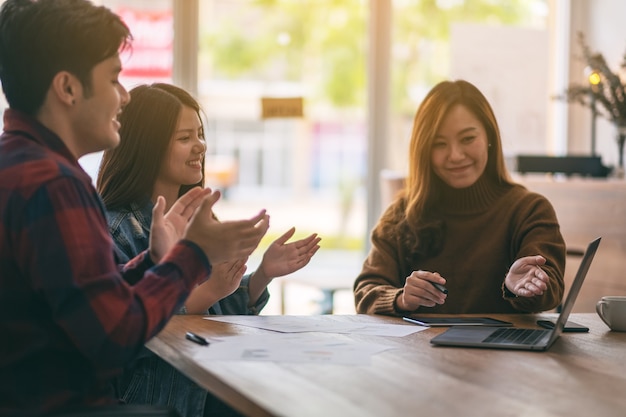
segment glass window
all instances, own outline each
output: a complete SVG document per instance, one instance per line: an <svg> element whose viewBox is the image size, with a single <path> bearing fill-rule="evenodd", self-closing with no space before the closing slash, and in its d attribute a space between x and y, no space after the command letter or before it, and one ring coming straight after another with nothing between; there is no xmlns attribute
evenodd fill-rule
<svg viewBox="0 0 626 417"><path fill-rule="evenodd" d="M256 1L250 0L208 0L200 2L199 93L209 120L207 170L211 183L226 190L226 198L221 207L229 217L249 214L251 208L267 207L273 219L270 234L273 238L294 224L302 234L318 231L323 238L321 250L306 269L295 274L293 281L320 280L320 269L332 276L336 286L350 288L363 260L367 230L364 182L367 168L366 95L369 1L295 0ZM392 130L389 140L390 168L403 169L413 115L425 93L436 83L451 76L451 34L455 24L466 23L503 27L546 28L547 8L545 0L522 1L500 0L397 0L392 2L391 88ZM303 97L305 114L300 118L262 119L261 101L262 97ZM333 257L343 257L344 261L332 263Z"/></svg>
<svg viewBox="0 0 626 417"><path fill-rule="evenodd" d="M414 114L422 99L435 84L446 79L464 78L478 86L492 104L502 130L506 155L518 151L511 132L519 126L513 125L520 122L519 112L527 110L514 107L524 99L524 93L531 91L536 94L530 99L538 112L538 126L533 133L526 132L526 146L529 140L536 140L545 146L547 104L550 99L547 78L549 72L548 53L548 0L435 0L429 1L393 0L391 63L391 95L392 117L391 124L393 144L390 148L390 167L404 172L407 164L404 152L408 147ZM531 52L533 61L525 61L527 48L533 48L537 33L540 39L536 50ZM524 36L528 46L517 49L515 42ZM538 74L538 80L533 80L529 74ZM525 88L517 88L521 83L525 84Z"/></svg>
<svg viewBox="0 0 626 417"><path fill-rule="evenodd" d="M271 241L294 225L299 237L318 232L322 237L322 248L307 267L285 280L293 282L332 282L332 286L349 290L362 262L366 229L363 186L366 163L365 95L365 73L367 2L357 0L335 1L322 0L288 1L213 0L200 2L199 94L209 122L206 133L208 146L207 177L210 184L223 189L226 197L216 208L220 217L250 216L254 210L266 207L271 216L271 226L266 241ZM302 98L303 116L294 118L262 118L262 98Z"/></svg>
<svg viewBox="0 0 626 417"><path fill-rule="evenodd" d="M294 274L293 282L308 282L332 289L346 289L349 296L352 283L360 269L369 232L366 220L365 177L367 170L367 61L370 0L200 0L198 4L199 37L197 94L206 113L207 159L206 164L207 184L224 190L224 198L215 209L221 218L241 218L265 207L273 218L265 245L294 225L299 237L315 232L323 236L322 249L307 268ZM413 115L423 96L436 82L450 77L453 70L451 35L456 24L546 29L547 11L546 0L396 0L392 2L391 83L391 135L388 140L390 168L403 169ZM98 2L119 13L129 26L135 38L132 54L124 56L122 81L129 89L139 83L160 81L173 82L174 12L172 0L103 0ZM302 98L303 108L302 117L262 118L262 98ZM95 179L101 154L81 158L81 163ZM259 260L257 255L251 262L250 271Z"/></svg>

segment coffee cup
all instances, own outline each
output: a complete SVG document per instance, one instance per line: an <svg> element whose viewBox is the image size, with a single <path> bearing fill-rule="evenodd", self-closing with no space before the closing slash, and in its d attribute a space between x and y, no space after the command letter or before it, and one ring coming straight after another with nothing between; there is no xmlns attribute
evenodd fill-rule
<svg viewBox="0 0 626 417"><path fill-rule="evenodd" d="M618 331L626 331L626 296L604 296L596 305L596 311L600 318L608 325L611 330Z"/></svg>

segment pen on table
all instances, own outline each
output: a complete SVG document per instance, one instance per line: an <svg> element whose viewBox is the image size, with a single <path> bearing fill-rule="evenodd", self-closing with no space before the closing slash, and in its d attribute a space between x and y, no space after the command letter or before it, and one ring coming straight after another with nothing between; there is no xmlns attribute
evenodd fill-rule
<svg viewBox="0 0 626 417"><path fill-rule="evenodd" d="M441 292L445 294L448 294L448 289L443 285L438 283L432 282L431 283L432 285Z"/></svg>
<svg viewBox="0 0 626 417"><path fill-rule="evenodd" d="M186 332L186 339L196 343L204 346L209 345L209 342L203 337L196 334L192 332Z"/></svg>

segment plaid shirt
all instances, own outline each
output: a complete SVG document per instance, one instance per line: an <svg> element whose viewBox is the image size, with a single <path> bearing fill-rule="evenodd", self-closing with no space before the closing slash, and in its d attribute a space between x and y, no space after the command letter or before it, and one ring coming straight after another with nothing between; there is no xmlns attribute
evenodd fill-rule
<svg viewBox="0 0 626 417"><path fill-rule="evenodd" d="M9 108L4 115L4 132L0 138L0 415L35 415L79 404L100 404L114 401L111 381L135 356L144 344L162 328L170 317L181 305L193 286L210 274L211 267L207 258L194 243L180 241L156 267L145 251L122 267L117 265L101 201L89 177L57 136L34 119ZM137 283L131 287L126 280Z"/></svg>

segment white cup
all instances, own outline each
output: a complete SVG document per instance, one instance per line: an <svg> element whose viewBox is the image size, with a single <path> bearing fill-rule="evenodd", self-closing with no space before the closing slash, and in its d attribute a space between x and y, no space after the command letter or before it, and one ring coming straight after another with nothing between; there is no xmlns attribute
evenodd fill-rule
<svg viewBox="0 0 626 417"><path fill-rule="evenodd" d="M614 331L626 331L626 296L604 296L596 305L596 311L600 318Z"/></svg>

